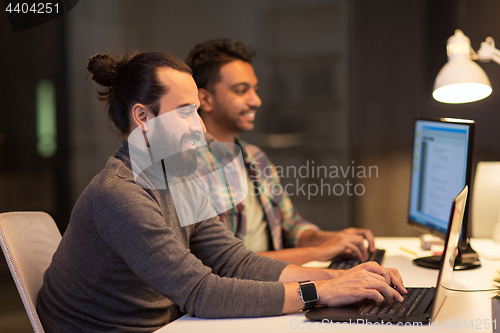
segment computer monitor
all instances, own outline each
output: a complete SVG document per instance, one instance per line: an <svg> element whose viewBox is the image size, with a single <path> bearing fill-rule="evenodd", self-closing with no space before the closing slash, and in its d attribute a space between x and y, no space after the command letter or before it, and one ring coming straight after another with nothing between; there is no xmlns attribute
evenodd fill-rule
<svg viewBox="0 0 500 333"><path fill-rule="evenodd" d="M409 224L423 232L430 233L444 238L449 227L449 207L454 198L467 184L470 188L472 158L475 122L471 120L446 118L416 118L414 126L413 147L409 210ZM467 201L459 247L459 253L456 258L455 269L469 269L479 267L480 263L477 255L470 246L470 230L469 205ZM439 269L440 255L414 259L415 264L425 267Z"/></svg>

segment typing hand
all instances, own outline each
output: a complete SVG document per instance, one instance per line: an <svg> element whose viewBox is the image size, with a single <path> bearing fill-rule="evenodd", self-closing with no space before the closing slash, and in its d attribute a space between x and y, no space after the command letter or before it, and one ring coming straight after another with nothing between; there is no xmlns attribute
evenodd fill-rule
<svg viewBox="0 0 500 333"><path fill-rule="evenodd" d="M340 255L348 257L357 257L362 261L366 261L369 255L364 243L364 237L358 234L341 232L337 232L333 236L323 243L314 248L318 252L317 256L319 261L326 261Z"/></svg>
<svg viewBox="0 0 500 333"><path fill-rule="evenodd" d="M374 252L376 250L375 247L374 237L372 232L368 229L354 228L348 228L340 231L338 232L342 233L354 235L359 235L364 237L368 242L368 249L370 252Z"/></svg>
<svg viewBox="0 0 500 333"><path fill-rule="evenodd" d="M393 268L385 268L373 262L368 262L346 271L339 276L333 279L320 281L316 281L319 298L319 303L330 306L340 306L354 303L366 299L371 299L378 303L382 303L385 300L390 303L394 301L400 302L404 300L400 293L406 294L407 292L403 284L402 279L398 271Z"/></svg>

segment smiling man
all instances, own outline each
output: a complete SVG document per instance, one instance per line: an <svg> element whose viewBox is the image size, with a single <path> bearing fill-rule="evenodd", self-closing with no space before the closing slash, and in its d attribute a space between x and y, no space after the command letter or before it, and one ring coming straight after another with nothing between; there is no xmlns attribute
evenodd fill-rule
<svg viewBox="0 0 500 333"><path fill-rule="evenodd" d="M209 144L221 142L235 143L242 151L246 170L241 170L249 191L246 199L237 205L235 199L233 207L225 211L216 208L222 222L252 250L262 255L276 258L296 264L301 264L314 260L326 261L339 254L350 253L364 260L369 256L363 240L368 240L370 251L375 251L374 240L371 230L351 228L336 232L319 230L317 226L303 219L293 205L289 197L284 192L279 194L264 189L265 184L270 188L280 188L280 182L276 174L275 167L263 151L257 147L241 140L237 135L254 129L254 120L261 103L258 93L258 80L251 63L255 55L252 49L242 43L223 39L206 41L194 47L189 54L186 61L193 71L193 76L198 86L201 106L199 112L207 128L206 139ZM214 191L212 185L200 182L213 202L224 201L219 197L231 193L231 189ZM200 173L205 174L212 168L216 158L207 153L199 155L206 165L199 167ZM269 169L273 170L273 175L265 171Z"/></svg>

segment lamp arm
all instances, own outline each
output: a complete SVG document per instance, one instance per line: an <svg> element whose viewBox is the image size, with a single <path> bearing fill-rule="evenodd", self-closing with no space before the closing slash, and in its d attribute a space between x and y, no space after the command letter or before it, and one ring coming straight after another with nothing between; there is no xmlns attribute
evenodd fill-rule
<svg viewBox="0 0 500 333"><path fill-rule="evenodd" d="M485 62L492 60L499 64L500 64L500 50L496 49L495 46L494 39L491 37L487 37L485 41L486 42L482 42L480 48L477 53L477 56L480 61Z"/></svg>

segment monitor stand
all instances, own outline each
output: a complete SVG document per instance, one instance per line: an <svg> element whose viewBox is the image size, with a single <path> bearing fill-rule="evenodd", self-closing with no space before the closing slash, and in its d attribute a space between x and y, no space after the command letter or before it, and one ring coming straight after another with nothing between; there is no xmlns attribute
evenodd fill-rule
<svg viewBox="0 0 500 333"><path fill-rule="evenodd" d="M481 267L481 263L477 254L471 247L469 242L467 242L467 247L462 250L459 246L457 257L456 255L454 270L466 270L475 269ZM423 267L433 269L439 269L440 267L441 256L437 255L435 256L421 257L413 260L414 264Z"/></svg>

